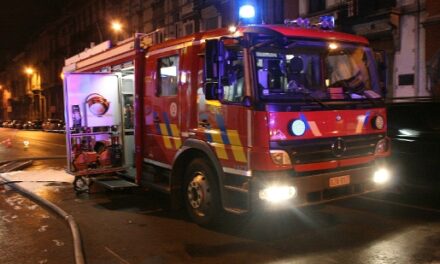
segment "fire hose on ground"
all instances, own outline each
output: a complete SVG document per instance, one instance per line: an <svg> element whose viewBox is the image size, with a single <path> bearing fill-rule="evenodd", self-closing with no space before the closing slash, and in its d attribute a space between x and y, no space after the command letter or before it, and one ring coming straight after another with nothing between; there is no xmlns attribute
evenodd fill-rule
<svg viewBox="0 0 440 264"><path fill-rule="evenodd" d="M73 241L75 262L77 264L85 264L85 260L83 252L82 243L80 234L78 226L74 219L72 215L69 214L56 205L49 201L44 199L13 182L10 182L6 179L0 176L0 180L20 193L25 196L37 203L48 208L57 214L67 222L70 228L72 236Z"/></svg>

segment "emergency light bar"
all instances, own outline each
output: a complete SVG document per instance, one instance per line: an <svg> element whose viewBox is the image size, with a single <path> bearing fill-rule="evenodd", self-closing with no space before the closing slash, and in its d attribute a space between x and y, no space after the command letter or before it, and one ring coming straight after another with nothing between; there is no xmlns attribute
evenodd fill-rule
<svg viewBox="0 0 440 264"><path fill-rule="evenodd" d="M294 20L285 19L284 22L285 25L290 26L296 26L300 27L309 28L311 26L310 21L308 18L302 18L300 17Z"/></svg>
<svg viewBox="0 0 440 264"><path fill-rule="evenodd" d="M321 29L328 30L333 30L335 27L335 21L334 16L321 16L319 20L320 22L318 23Z"/></svg>
<svg viewBox="0 0 440 264"><path fill-rule="evenodd" d="M315 24L311 24L310 20L307 18L302 18L300 17L294 20L288 19L285 20L284 23L287 26L295 26L303 28L307 28L318 27L321 29L326 30L333 30L335 27L335 21L334 16L322 16L319 18L319 22Z"/></svg>

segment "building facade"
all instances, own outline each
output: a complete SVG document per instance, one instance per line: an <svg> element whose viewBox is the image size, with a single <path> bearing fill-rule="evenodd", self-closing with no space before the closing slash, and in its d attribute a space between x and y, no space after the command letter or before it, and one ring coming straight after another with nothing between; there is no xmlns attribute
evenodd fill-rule
<svg viewBox="0 0 440 264"><path fill-rule="evenodd" d="M299 0L299 15L311 18L326 14L335 15L338 28L342 31L364 36L370 41L371 46L375 49L384 51L386 55L387 71L387 97L391 98L402 97L409 97L430 96L435 94L427 74L428 56L429 50L439 49L439 34L437 29L437 42L429 42L430 38L436 35L427 32L429 16L437 16L434 14L430 14L431 6L437 6L437 15L439 3L433 0L319 0ZM432 18L433 23L438 25L438 18Z"/></svg>
<svg viewBox="0 0 440 264"><path fill-rule="evenodd" d="M63 119L63 94L61 72L65 59L83 51L88 48L109 39L114 43L129 37L137 32L146 33L157 31L155 42L160 42L201 31L222 27L226 27L236 22L238 17L238 6L245 0L88 0L71 1L58 20L50 24L38 34L34 36L23 52L18 55L14 59L0 75L0 120L15 119L41 119L54 118ZM260 7L262 20L268 23L282 23L285 18L292 18L298 16L298 0L251 0ZM113 20L118 20L123 26L123 30L118 33L112 32L109 25ZM25 67L31 67L33 72L24 73Z"/></svg>
<svg viewBox="0 0 440 264"><path fill-rule="evenodd" d="M146 33L155 31L155 41L160 42L201 31L228 26L238 21L238 7L244 0L77 0L71 2L57 20L46 27L30 41L23 52L17 55L0 75L0 120L15 119L39 119L56 118L63 119L63 94L61 72L65 59L105 40L110 40L114 43L129 37L137 32ZM334 15L339 30L368 37L372 47L385 52L387 61L387 97L428 96L440 96L439 64L440 30L440 2L435 0L248 0L259 6L261 20L267 23L283 23L285 18L308 17L312 19L327 14ZM109 25L112 20L118 20L124 27L120 33L112 32ZM32 67L33 72L23 73L24 67Z"/></svg>
<svg viewBox="0 0 440 264"><path fill-rule="evenodd" d="M427 69L428 76L427 81L427 86L428 88L436 98L440 98L440 1L436 0L426 0L426 17L423 23L425 29L426 35L426 45L425 54Z"/></svg>

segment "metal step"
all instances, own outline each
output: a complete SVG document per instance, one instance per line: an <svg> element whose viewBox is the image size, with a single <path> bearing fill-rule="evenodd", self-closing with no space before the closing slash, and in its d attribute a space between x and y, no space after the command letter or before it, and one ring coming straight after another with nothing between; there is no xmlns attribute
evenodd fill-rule
<svg viewBox="0 0 440 264"><path fill-rule="evenodd" d="M95 183L104 187L108 189L113 190L128 189L138 187L138 185L129 181L124 180L116 177L112 177L110 178L94 178L92 179Z"/></svg>
<svg viewBox="0 0 440 264"><path fill-rule="evenodd" d="M125 171L122 171L116 172L116 174L124 178L126 178L130 180L134 180L136 176L136 169L132 167L127 168Z"/></svg>

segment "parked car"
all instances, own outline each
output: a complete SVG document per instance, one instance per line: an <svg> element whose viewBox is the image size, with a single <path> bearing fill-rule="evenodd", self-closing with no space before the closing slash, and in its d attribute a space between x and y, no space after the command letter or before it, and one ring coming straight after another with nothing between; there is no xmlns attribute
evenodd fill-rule
<svg viewBox="0 0 440 264"><path fill-rule="evenodd" d="M47 121L42 124L42 127L43 131L50 131L54 132L57 131L63 131L64 122L62 120L58 119L48 119Z"/></svg>
<svg viewBox="0 0 440 264"><path fill-rule="evenodd" d="M18 120L14 123L14 127L12 128L19 129L23 129L23 126L24 122L20 120Z"/></svg>
<svg viewBox="0 0 440 264"><path fill-rule="evenodd" d="M32 129L32 121L29 120L29 121L24 122L23 127L23 129L27 130Z"/></svg>
<svg viewBox="0 0 440 264"><path fill-rule="evenodd" d="M387 105L388 117L388 134L391 139L391 155L389 159L390 165L394 167L394 173L397 177L397 182L402 185L432 188L440 189L440 178L437 173L440 168L440 164L439 160L440 154L440 115L436 114L440 112L440 102L428 100L403 99L395 100Z"/></svg>
<svg viewBox="0 0 440 264"><path fill-rule="evenodd" d="M15 128L15 124L19 121L17 120L13 120L7 124L7 127L10 128Z"/></svg>
<svg viewBox="0 0 440 264"><path fill-rule="evenodd" d="M42 128L43 121L41 120L34 120L32 124L32 129L37 130L41 130Z"/></svg>
<svg viewBox="0 0 440 264"><path fill-rule="evenodd" d="M11 121L12 120L7 120L2 122L2 127L3 127L7 128L9 124Z"/></svg>
<svg viewBox="0 0 440 264"><path fill-rule="evenodd" d="M40 120L35 120L31 121L26 121L23 125L23 129L32 130L41 130L42 128L42 123L44 123Z"/></svg>

